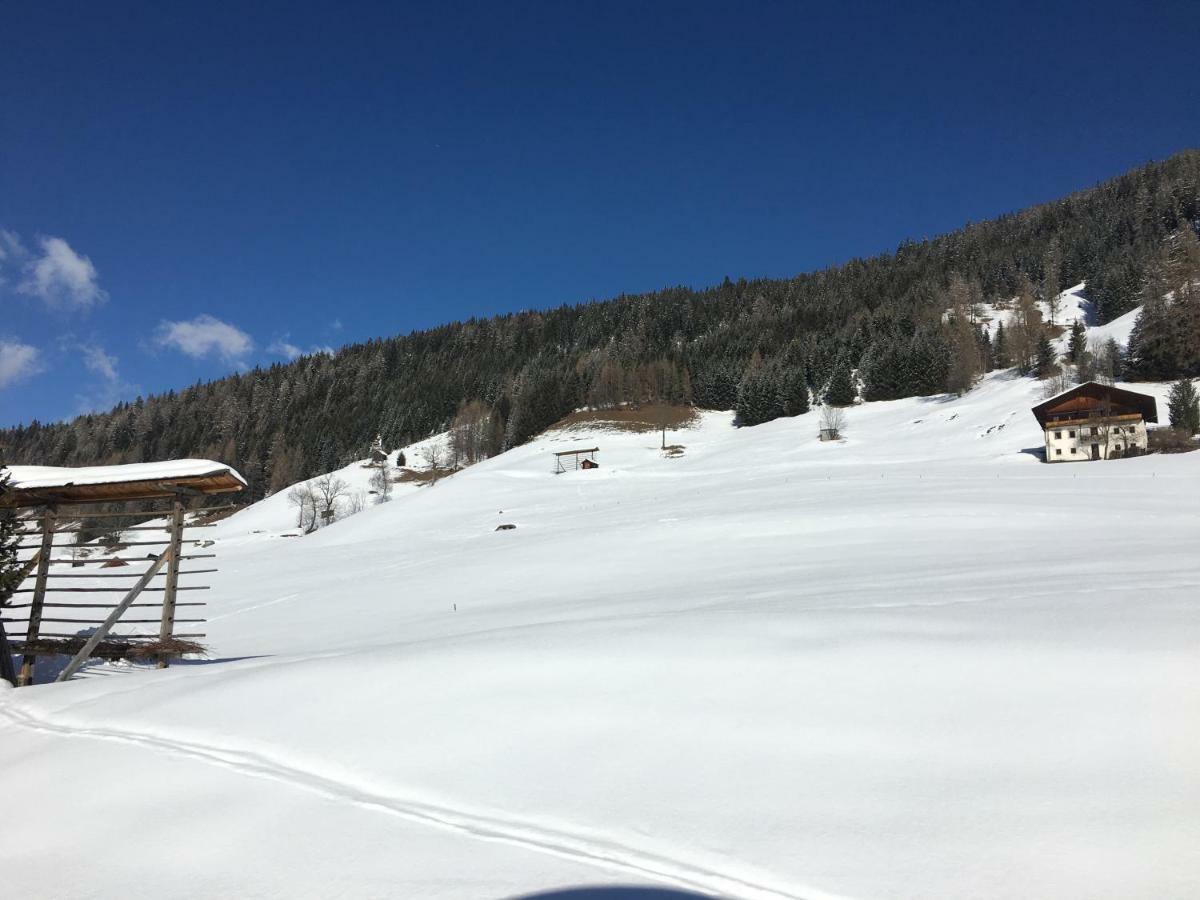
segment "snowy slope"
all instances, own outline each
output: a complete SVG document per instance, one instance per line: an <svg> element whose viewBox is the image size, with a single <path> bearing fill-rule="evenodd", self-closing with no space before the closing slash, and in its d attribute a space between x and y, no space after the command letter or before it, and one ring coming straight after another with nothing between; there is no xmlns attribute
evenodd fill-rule
<svg viewBox="0 0 1200 900"><path fill-rule="evenodd" d="M1040 384L998 373L963 399L915 398L850 409L844 443L818 443L816 413L740 430L721 412L670 438L686 448L681 458L663 459L656 436L588 430L552 434L302 539L247 541L252 509L215 528L220 567L208 610L212 662L124 674L102 667L75 683L0 693L0 758L9 763L4 791L23 821L0 845L10 890L41 894L53 870L55 892L73 896L309 896L502 897L568 884L663 883L734 897L1180 897L1200 895L1200 763L1194 750L1200 737L1200 520L1195 513L1200 454L1045 467L1028 451L1042 442L1029 407L1041 399ZM601 469L553 476L551 450L599 445ZM172 861L160 870L142 865L152 853Z"/></svg>
<svg viewBox="0 0 1200 900"><path fill-rule="evenodd" d="M298 510L289 499L287 490L283 490L233 515L221 524L220 536L227 542L235 538L254 541L285 537L292 538L300 536L297 517ZM337 504L340 519L356 514L350 507L355 494L364 508L377 503L369 481L377 470L363 458L331 473L347 485L347 494ZM447 434L438 434L404 449L406 468L420 473L429 469L423 453L431 445L447 446L448 438ZM393 499L398 499L425 486L424 482L396 482L393 487ZM390 451L389 462L395 475L398 451ZM300 484L308 484L318 480L314 477Z"/></svg>

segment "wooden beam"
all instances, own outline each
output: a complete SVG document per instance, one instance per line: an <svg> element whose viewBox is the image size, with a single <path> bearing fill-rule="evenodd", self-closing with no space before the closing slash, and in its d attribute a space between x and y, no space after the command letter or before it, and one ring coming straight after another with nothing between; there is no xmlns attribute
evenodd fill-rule
<svg viewBox="0 0 1200 900"><path fill-rule="evenodd" d="M12 656L12 649L10 645L2 622L0 622L0 678L16 687L17 675Z"/></svg>
<svg viewBox="0 0 1200 900"><path fill-rule="evenodd" d="M159 635L160 641L166 641L172 636L174 624L176 596L178 588L179 566L185 514L182 498L177 496L173 508L170 533L170 559L167 573ZM157 668L168 668L169 660L165 655L158 658Z"/></svg>
<svg viewBox="0 0 1200 900"><path fill-rule="evenodd" d="M46 579L50 562L50 555L57 518L57 512L54 506L47 506L42 517L42 545L38 553L37 572L26 635L26 643L37 641L41 615L46 589ZM18 686L28 686L33 683L36 654L24 654L17 682Z"/></svg>
<svg viewBox="0 0 1200 900"><path fill-rule="evenodd" d="M91 557L74 559L70 558L52 558L47 561L52 564L84 565L95 564L102 564L114 561L131 563L136 562L143 563L155 557L149 554L143 557ZM180 559L192 559L215 558L216 554L187 554L180 556Z"/></svg>
<svg viewBox="0 0 1200 900"><path fill-rule="evenodd" d="M105 638L127 609L131 606L153 577L167 561L171 553L171 547L163 552L123 599L72 658L56 678L56 683L68 680L84 663L98 644Z"/></svg>

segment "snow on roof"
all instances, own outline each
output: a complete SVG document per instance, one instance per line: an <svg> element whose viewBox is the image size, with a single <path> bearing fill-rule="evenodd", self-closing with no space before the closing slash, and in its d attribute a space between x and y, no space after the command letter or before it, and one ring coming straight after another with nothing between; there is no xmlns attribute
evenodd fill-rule
<svg viewBox="0 0 1200 900"><path fill-rule="evenodd" d="M64 467L16 465L7 467L10 479L6 493L20 502L45 492L52 493L66 502L102 499L147 499L168 494L170 486L186 486L207 494L242 490L246 485L245 479L232 467L215 461L199 459L183 459L148 463L74 468Z"/></svg>

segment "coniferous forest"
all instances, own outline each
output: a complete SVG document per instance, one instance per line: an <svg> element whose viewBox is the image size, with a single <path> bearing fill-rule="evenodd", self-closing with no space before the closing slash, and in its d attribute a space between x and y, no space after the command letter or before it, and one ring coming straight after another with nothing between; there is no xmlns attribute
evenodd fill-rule
<svg viewBox="0 0 1200 900"><path fill-rule="evenodd" d="M859 389L867 400L968 390L979 373L1001 366L1044 377L1057 361L1047 358L1049 322L1031 312L1037 302L1085 279L1101 324L1145 304L1131 343L1123 377L1160 379L1200 375L1200 296L1186 288L1200 272L1196 227L1200 216L1200 151L1189 151L1055 201L924 241L905 241L896 251L786 280L730 280L704 290L680 287L573 306L451 323L434 329L344 347L334 355L315 355L142 399L65 423L25 425L0 432L8 462L84 466L194 456L228 461L248 477L251 500L363 456L377 432L393 448L447 428L466 410L474 423L485 417L492 450L522 443L576 407L657 400L737 411L746 425L807 411L810 401L849 404ZM987 331L970 313L980 302L1015 302L1018 325L1004 334Z"/></svg>

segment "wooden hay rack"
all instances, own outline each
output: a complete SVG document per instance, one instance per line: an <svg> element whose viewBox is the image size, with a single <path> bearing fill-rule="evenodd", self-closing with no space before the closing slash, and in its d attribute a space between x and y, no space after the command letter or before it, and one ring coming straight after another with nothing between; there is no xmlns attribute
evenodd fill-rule
<svg viewBox="0 0 1200 900"><path fill-rule="evenodd" d="M231 468L210 462L208 471L194 464L172 470L170 464L103 468L110 481L33 478L27 487L16 477L0 498L0 509L18 510L25 525L21 551L32 552L24 561L26 578L0 610L0 676L21 687L33 684L36 657L63 653L72 657L54 680L67 681L89 658L155 659L159 668L167 667L171 658L204 650L196 641L206 636L201 630L176 631L177 626L202 626L206 620L197 616L202 600L181 599L209 589L193 578L218 571L207 563L187 564L215 558L203 537L194 537L191 530L213 527L212 518L235 507L230 505L188 507L188 503L243 490L245 483ZM158 625L151 633L115 633L116 626ZM92 540L79 544L78 537L91 534L118 535L107 545ZM160 465L168 477L138 477ZM19 672L13 672L12 652L23 656ZM113 511L112 504L136 504L138 508ZM6 631L23 632L23 638L8 638ZM121 468L130 469L128 478L122 478ZM87 473L87 469L59 471Z"/></svg>
<svg viewBox="0 0 1200 900"><path fill-rule="evenodd" d="M570 469L577 470L584 468L595 468L599 465L594 458L600 448L596 448L571 450L554 452L555 460L554 474L562 474Z"/></svg>

